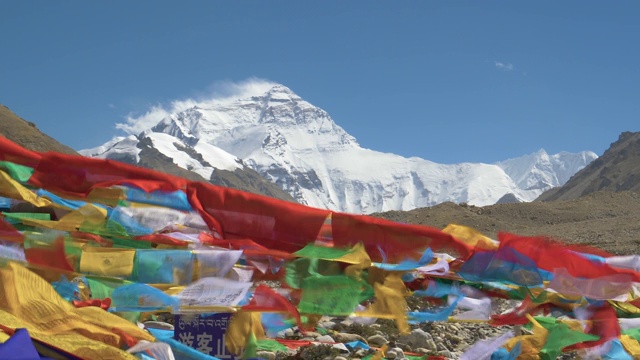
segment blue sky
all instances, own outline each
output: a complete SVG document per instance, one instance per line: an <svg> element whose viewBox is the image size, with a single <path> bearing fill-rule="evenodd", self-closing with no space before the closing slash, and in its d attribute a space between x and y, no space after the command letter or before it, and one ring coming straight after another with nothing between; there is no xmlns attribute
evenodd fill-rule
<svg viewBox="0 0 640 360"><path fill-rule="evenodd" d="M624 131L640 131L640 20L640 2L630 1L274 1L91 1L0 1L0 102L56 139L76 149L95 147L120 133L114 125L147 112L151 106L166 106L175 100L208 97L254 78L284 84L309 102L324 109L364 147L405 156L417 156L441 163L498 161L544 149L550 152L591 150L600 155Z"/></svg>

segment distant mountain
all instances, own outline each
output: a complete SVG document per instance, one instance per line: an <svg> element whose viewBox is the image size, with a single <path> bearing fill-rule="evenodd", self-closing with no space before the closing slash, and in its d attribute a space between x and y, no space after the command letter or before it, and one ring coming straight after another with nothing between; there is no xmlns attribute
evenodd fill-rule
<svg viewBox="0 0 640 360"><path fill-rule="evenodd" d="M69 154L78 154L74 149L62 144L39 130L34 123L25 120L15 114L8 108L0 104L0 135L30 150L42 152L51 151Z"/></svg>
<svg viewBox="0 0 640 360"><path fill-rule="evenodd" d="M145 132L137 136L117 137L99 147L80 151L81 154L89 157L106 158L165 172L195 181L202 181L289 201L295 201L290 195L264 179L255 171L245 166L241 160L230 154L216 147L203 143L199 145L192 146L173 136L166 134L150 132Z"/></svg>
<svg viewBox="0 0 640 360"><path fill-rule="evenodd" d="M578 172L560 188L550 190L541 195L538 200L543 201L575 199L601 190L617 192L624 191L640 191L640 132L624 132L619 137L617 141L611 144L610 148L605 151L603 155Z"/></svg>
<svg viewBox="0 0 640 360"><path fill-rule="evenodd" d="M84 155L126 160L133 163L142 161L140 142L167 158L171 158L174 165L207 178L215 173L210 165L232 171L242 163L285 191L299 202L311 206L354 213L369 213L393 210L406 210L433 205L448 201L482 206L492 204L508 194L516 201L532 201L548 188L561 185L574 173L597 157L592 151L576 154L562 153L548 156L543 150L533 154L495 164L467 163L446 165L415 157L409 158L362 148L355 139L333 121L327 112L307 102L283 85L275 85L262 94L224 103L202 103L186 110L172 114L136 136L117 138L98 148L81 151Z"/></svg>

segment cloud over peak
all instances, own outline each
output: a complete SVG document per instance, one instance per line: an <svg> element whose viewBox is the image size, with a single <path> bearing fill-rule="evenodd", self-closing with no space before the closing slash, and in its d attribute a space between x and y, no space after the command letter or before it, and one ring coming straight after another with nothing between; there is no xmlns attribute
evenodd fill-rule
<svg viewBox="0 0 640 360"><path fill-rule="evenodd" d="M172 101L167 104L160 104L152 105L142 114L135 114L131 113L125 116L125 122L116 124L116 128L130 134L136 135L152 127L166 117L174 113L186 110L195 106L204 107L229 103L234 101L264 94L277 84L277 83L262 79L256 78L250 78L246 80L238 82L226 81L213 83L206 95L196 98L177 99Z"/></svg>

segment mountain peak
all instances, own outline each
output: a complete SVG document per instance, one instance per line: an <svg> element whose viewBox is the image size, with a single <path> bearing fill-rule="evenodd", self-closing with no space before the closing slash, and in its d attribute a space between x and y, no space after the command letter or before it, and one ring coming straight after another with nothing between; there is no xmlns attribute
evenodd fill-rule
<svg viewBox="0 0 640 360"><path fill-rule="evenodd" d="M275 85L265 93L260 96L253 96L250 100L265 100L269 102L285 102L294 101L292 102L302 101L302 98L296 94L289 88L280 84Z"/></svg>
<svg viewBox="0 0 640 360"><path fill-rule="evenodd" d="M337 125L327 112L302 99L289 88L280 84L270 84L236 100L221 103L209 102L169 115L143 135L151 139L150 143L175 165L209 178L213 175L210 165L216 159L207 157L211 152L209 147L216 147L240 159L243 164L277 185L301 203L316 207L355 213L368 213L391 210L404 210L433 205L445 201L465 202L480 206L492 204L508 193L522 201L531 201L549 187L561 185L559 171L572 175L577 167L586 165L577 159L566 163L556 155L549 156L544 149L522 157L497 164L459 164L443 165L415 157L408 159L400 156L362 148L353 136Z"/></svg>

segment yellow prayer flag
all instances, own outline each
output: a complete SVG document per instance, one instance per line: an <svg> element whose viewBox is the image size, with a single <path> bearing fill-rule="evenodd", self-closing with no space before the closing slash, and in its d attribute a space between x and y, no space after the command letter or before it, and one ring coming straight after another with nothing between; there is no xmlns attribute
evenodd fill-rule
<svg viewBox="0 0 640 360"><path fill-rule="evenodd" d="M363 244L361 243L356 243L353 247L347 254L338 258L332 259L326 259L350 264L357 264L364 268L364 267L368 267L372 264L369 256Z"/></svg>
<svg viewBox="0 0 640 360"><path fill-rule="evenodd" d="M99 228L106 221L107 213L106 209L101 208L91 204L88 204L80 208L70 212L62 217L57 221L53 221L30 219L22 219L22 223L26 225L33 226L43 227L56 230L71 232L79 230L80 226L90 224L95 225L92 227Z"/></svg>
<svg viewBox="0 0 640 360"><path fill-rule="evenodd" d="M449 234L462 241L468 244L479 249L486 250L498 250L498 243L474 229L469 227L455 224L450 224L444 228L442 232Z"/></svg>
<svg viewBox="0 0 640 360"><path fill-rule="evenodd" d="M363 311L356 313L356 316L384 318L395 319L398 330L402 333L408 333L410 329L407 319L406 311L407 303L405 298L406 288L400 277L403 274L400 272L392 272L385 278L384 284L378 283L374 283L374 289L376 300L373 304Z"/></svg>
<svg viewBox="0 0 640 360"><path fill-rule="evenodd" d="M546 342L549 332L542 326L530 315L526 313L526 316L533 325L533 335L527 335L517 336L510 339L503 346L510 352L518 342L522 342L522 350L518 360L539 360L539 354Z"/></svg>
<svg viewBox="0 0 640 360"><path fill-rule="evenodd" d="M640 344L637 340L632 337L628 335L621 335L620 340L623 346L627 353L628 353L635 359L636 359L640 358Z"/></svg>
<svg viewBox="0 0 640 360"><path fill-rule="evenodd" d="M229 326L226 331L225 336L227 349L233 354L240 355L247 343L252 333L255 335L256 339L262 339L265 337L265 333L261 323L260 312L242 312L242 311L234 314L231 319Z"/></svg>
<svg viewBox="0 0 640 360"><path fill-rule="evenodd" d="M38 207L50 206L52 203L47 199L38 196L33 192L12 178L4 171L0 170L0 196L14 199L23 200Z"/></svg>
<svg viewBox="0 0 640 360"><path fill-rule="evenodd" d="M80 272L98 275L121 277L125 277L131 275L134 265L134 258L136 253L135 249L108 248L90 247L84 247L80 261Z"/></svg>
<svg viewBox="0 0 640 360"><path fill-rule="evenodd" d="M129 355L119 349L122 341L119 335L113 332L114 328L122 329L135 339L140 340L154 341L153 337L132 324L126 324L126 320L120 318L97 307L90 307L77 309L60 297L52 286L43 279L19 264L11 262L0 271L0 323L10 328L26 328L32 337L84 358L114 358L134 359Z"/></svg>

